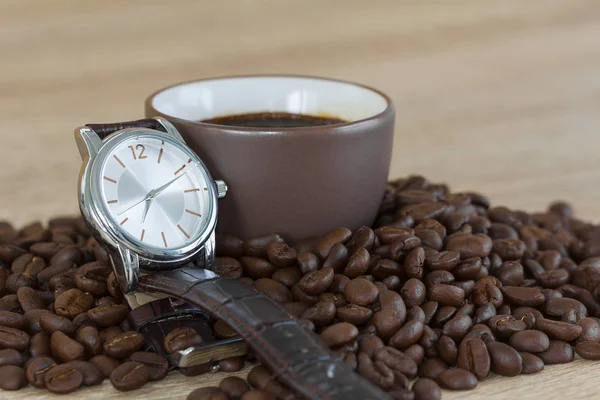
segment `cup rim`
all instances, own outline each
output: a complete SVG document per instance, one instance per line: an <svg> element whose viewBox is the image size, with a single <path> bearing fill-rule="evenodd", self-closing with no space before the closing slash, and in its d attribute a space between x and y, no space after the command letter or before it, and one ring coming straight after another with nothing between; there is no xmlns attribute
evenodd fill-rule
<svg viewBox="0 0 600 400"><path fill-rule="evenodd" d="M381 91L370 86L352 81L348 80L313 75L295 74L277 74L266 73L262 74L225 75L184 81L175 83L161 88L151 93L145 100L145 106L146 110L152 110L152 116L163 116L170 120L180 123L186 123L201 126L225 129L229 132L233 133L238 132L260 132L271 131L283 133L289 132L300 131L311 133L318 133L328 130L355 126L377 120L383 117L394 110L394 104L390 97ZM321 80L342 83L357 86L371 91L381 96L386 102L386 106L384 110L369 117L357 120L327 125L323 125L296 127L282 127L275 130L271 128L239 126L208 123L201 121L197 121L173 116L159 111L154 107L153 102L154 98L161 93L167 90L175 87L192 83L239 78L261 78L259 77L267 78L271 77L276 78L301 78Z"/></svg>

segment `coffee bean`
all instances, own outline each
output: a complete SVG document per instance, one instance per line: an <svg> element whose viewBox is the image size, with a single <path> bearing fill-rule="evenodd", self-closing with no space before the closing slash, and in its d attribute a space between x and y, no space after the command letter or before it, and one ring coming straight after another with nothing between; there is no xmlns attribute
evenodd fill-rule
<svg viewBox="0 0 600 400"><path fill-rule="evenodd" d="M431 286L427 289L427 298L431 301L435 301L442 305L459 306L464 299L465 295L464 291L460 288L451 285L439 283Z"/></svg>
<svg viewBox="0 0 600 400"><path fill-rule="evenodd" d="M213 266L213 271L219 275L233 278L238 279L243 276L242 266L235 258L229 257L216 257L215 262ZM219 251L217 247L217 254Z"/></svg>
<svg viewBox="0 0 600 400"><path fill-rule="evenodd" d="M375 235L372 229L366 226L363 226L355 232L350 240L347 244L348 252L351 257L354 254L360 249L364 249L368 252L372 247L375 239Z"/></svg>
<svg viewBox="0 0 600 400"><path fill-rule="evenodd" d="M21 366L23 363L23 357L20 352L14 349L2 349L0 352L0 366L7 365L12 365Z"/></svg>
<svg viewBox="0 0 600 400"><path fill-rule="evenodd" d="M331 284L333 280L334 276L334 270L329 267L325 267L321 269L307 274L299 281L298 285L301 290L305 293L312 295L317 295L325 291Z"/></svg>
<svg viewBox="0 0 600 400"><path fill-rule="evenodd" d="M26 326L26 318L21 314L13 312L7 311L0 311L0 326L3 326L11 328L23 330Z"/></svg>
<svg viewBox="0 0 600 400"><path fill-rule="evenodd" d="M414 360L413 360L400 351L390 346L385 346L374 351L371 357L374 361L383 363L391 370L396 377L396 381L399 376L405 376L408 378L412 378L416 376L417 372L417 365ZM407 387L407 384L402 386Z"/></svg>
<svg viewBox="0 0 600 400"><path fill-rule="evenodd" d="M234 376L230 376L222 380L219 385L219 388L228 395L231 399L240 399L250 388L249 384L243 379L239 377Z"/></svg>
<svg viewBox="0 0 600 400"><path fill-rule="evenodd" d="M581 318L576 324L582 327L581 334L577 336L577 342L590 341L595 342L600 340L600 325L597 321L592 318ZM574 339L572 339L555 338L564 341L570 341Z"/></svg>
<svg viewBox="0 0 600 400"><path fill-rule="evenodd" d="M410 251L405 258L404 267L406 275L410 278L422 279L423 275L423 269L425 261L425 251L421 246Z"/></svg>
<svg viewBox="0 0 600 400"><path fill-rule="evenodd" d="M453 365L456 363L458 351L456 344L450 337L446 336L441 336L437 344L437 348L439 356L445 363L449 365Z"/></svg>
<svg viewBox="0 0 600 400"><path fill-rule="evenodd" d="M88 292L96 296L102 296L108 293L107 284L106 284L108 277L112 270L109 264L107 264L101 261L92 261L94 262L87 263L78 268L74 275L74 281L77 287L84 292Z"/></svg>
<svg viewBox="0 0 600 400"><path fill-rule="evenodd" d="M228 395L224 391L219 388L210 386L206 387L199 388L193 391L187 396L187 400L229 400Z"/></svg>
<svg viewBox="0 0 600 400"><path fill-rule="evenodd" d="M302 277L302 273L298 267L294 266L295 267L286 267L278 269L273 275L272 279L282 284L288 288L292 287L298 283Z"/></svg>
<svg viewBox="0 0 600 400"><path fill-rule="evenodd" d="M78 361L72 361L68 363L74 366L78 370L82 373L83 377L83 386L93 386L101 384L104 379L104 375L102 371L95 365L89 362L77 360Z"/></svg>
<svg viewBox="0 0 600 400"><path fill-rule="evenodd" d="M467 315L457 315L443 325L442 333L447 336L456 341L460 341L464 336L469 331L472 326L472 319Z"/></svg>
<svg viewBox="0 0 600 400"><path fill-rule="evenodd" d="M267 278L260 278L253 283L253 287L258 291L263 293L275 301L279 303L284 303L289 302L293 300L293 295L287 287L273 279Z"/></svg>
<svg viewBox="0 0 600 400"><path fill-rule="evenodd" d="M148 352L134 352L129 358L129 360L143 364L148 368L149 376L149 381L157 381L165 378L169 369L169 363L167 359L159 354ZM222 368L220 369L228 372L232 372ZM104 359L101 363L107 363ZM95 363L99 363L98 359ZM243 358L242 360L242 367L243 365ZM234 358L238 360L238 357Z"/></svg>
<svg viewBox="0 0 600 400"><path fill-rule="evenodd" d="M424 325L422 321L418 320L409 320L395 333L389 341L390 345L398 349L404 348L416 343L420 339L423 334L424 329Z"/></svg>
<svg viewBox="0 0 600 400"><path fill-rule="evenodd" d="M412 389L415 395L415 400L441 400L441 390L437 383L434 380L426 378L420 378L413 384Z"/></svg>
<svg viewBox="0 0 600 400"><path fill-rule="evenodd" d="M515 376L520 374L522 370L522 359L519 353L515 349L504 343L498 342L489 342L486 344L491 362L491 371L499 375L506 376Z"/></svg>
<svg viewBox="0 0 600 400"><path fill-rule="evenodd" d="M358 356L358 360L357 373L369 381L385 390L389 389L393 386L395 378L391 369L382 362L378 361L373 362L366 353L360 353Z"/></svg>
<svg viewBox="0 0 600 400"><path fill-rule="evenodd" d="M40 322L40 326L45 333L50 336L56 331L60 331L68 336L72 336L76 333L76 328L74 324L68 319L49 312L41 314L39 320Z"/></svg>
<svg viewBox="0 0 600 400"><path fill-rule="evenodd" d="M441 386L441 387L452 390L467 390L475 388L477 385L477 378L470 372L461 368L454 369L449 369L443 372L439 375L437 380Z"/></svg>
<svg viewBox="0 0 600 400"><path fill-rule="evenodd" d="M370 256L368 251L364 248L358 248L354 253L349 259L347 264L344 270L344 275L352 279L365 274L370 266Z"/></svg>
<svg viewBox="0 0 600 400"><path fill-rule="evenodd" d="M572 346L568 343L563 341L557 340L550 340L550 344L548 349L542 352L536 354L544 363L546 365L571 362L574 358L574 352Z"/></svg>
<svg viewBox="0 0 600 400"><path fill-rule="evenodd" d="M265 278L270 278L274 273L278 267L272 264L264 258L256 257L242 257L240 260L242 264L244 273L250 277L254 279Z"/></svg>
<svg viewBox="0 0 600 400"><path fill-rule="evenodd" d="M502 338L508 338L517 332L525 330L528 326L524 322L520 320L516 320L510 315L498 315L491 318L488 322L488 324L494 334Z"/></svg>
<svg viewBox="0 0 600 400"><path fill-rule="evenodd" d="M75 339L84 347L85 353L88 357L91 357L102 353L103 349L102 344L99 333L97 329L91 326L84 326L78 330Z"/></svg>
<svg viewBox="0 0 600 400"><path fill-rule="evenodd" d="M87 314L90 319L100 327L106 327L110 326L117 325L124 321L129 311L127 307L123 304L108 304L106 305L102 305L88 310Z"/></svg>
<svg viewBox="0 0 600 400"><path fill-rule="evenodd" d="M397 311L393 309L386 309L375 312L370 322L375 328L379 337L380 337L384 340L387 340L393 336L398 330L404 322L404 316Z"/></svg>
<svg viewBox="0 0 600 400"><path fill-rule="evenodd" d="M64 362L83 359L84 355L84 347L79 343L73 339L72 339L60 331L55 331L50 338L50 346L52 355L57 359Z"/></svg>
<svg viewBox="0 0 600 400"><path fill-rule="evenodd" d="M537 307L543 304L545 300L543 295L539 289L533 288L510 286L505 286L501 289L505 299L509 301L512 304L519 306Z"/></svg>
<svg viewBox="0 0 600 400"><path fill-rule="evenodd" d="M275 396L265 391L257 389L251 389L245 393L241 398L240 400L275 400L276 398Z"/></svg>
<svg viewBox="0 0 600 400"><path fill-rule="evenodd" d="M83 384L84 378L83 374L73 363L66 363L54 367L48 370L44 375L44 385L50 392L58 394L65 394L70 393L78 389Z"/></svg>
<svg viewBox="0 0 600 400"><path fill-rule="evenodd" d="M345 228L337 228L328 232L320 238L315 247L316 254L323 260L326 259L334 245L338 243L344 244L352 237L352 233L349 229Z"/></svg>
<svg viewBox="0 0 600 400"><path fill-rule="evenodd" d="M216 253L217 257L232 257L237 258L243 256L244 252L244 242L239 238L233 235L217 233L215 237L216 247Z"/></svg>
<svg viewBox="0 0 600 400"><path fill-rule="evenodd" d="M537 318L535 321L535 328L547 334L549 338L565 341L572 341L578 338L582 334L583 328L577 324L570 324L566 322L553 320L544 318Z"/></svg>
<svg viewBox="0 0 600 400"><path fill-rule="evenodd" d="M26 251L19 247L8 244L0 244L0 261L10 264L18 257L23 255L27 253Z"/></svg>
<svg viewBox="0 0 600 400"><path fill-rule="evenodd" d="M518 351L521 351L533 353L538 353L547 350L550 344L548 336L544 333L538 330L523 330L515 333L510 337L509 344Z"/></svg>
<svg viewBox="0 0 600 400"><path fill-rule="evenodd" d="M367 306L372 303L377 299L379 292L376 286L371 282L366 279L362 278L354 278L345 286L344 293L349 303L358 305Z"/></svg>
<svg viewBox="0 0 600 400"><path fill-rule="evenodd" d="M552 317L560 317L563 321L575 323L578 320L587 317L587 308L580 302L578 300L566 298L554 298L547 301L544 308L545 313Z"/></svg>
<svg viewBox="0 0 600 400"><path fill-rule="evenodd" d="M0 347L7 349L15 349L21 351L26 350L30 342L30 338L28 334L18 329L2 326L0 326Z"/></svg>
<svg viewBox="0 0 600 400"><path fill-rule="evenodd" d="M347 305L342 307L337 308L336 316L339 320L343 322L348 322L356 326L362 325L370 320L373 313L370 309L365 307L352 304Z"/></svg>
<svg viewBox="0 0 600 400"><path fill-rule="evenodd" d="M476 257L487 257L492 250L492 240L484 234L474 234L476 235L459 233L460 234L454 234L449 237L446 245L446 249L456 251L460 253L460 259L466 259Z"/></svg>
<svg viewBox="0 0 600 400"><path fill-rule="evenodd" d="M129 391L138 389L144 385L149 381L149 370L145 364L133 361L127 361L119 366L110 373L110 381L115 388L121 391Z"/></svg>
<svg viewBox="0 0 600 400"><path fill-rule="evenodd" d="M29 248L29 252L34 255L42 258L48 261L59 251L66 247L66 245L62 243L50 242L40 242L34 244Z"/></svg>
<svg viewBox="0 0 600 400"><path fill-rule="evenodd" d="M459 367L471 372L476 376L478 380L484 380L489 374L491 366L491 360L484 342L478 338L464 339L460 344L458 351L457 363Z"/></svg>
<svg viewBox="0 0 600 400"><path fill-rule="evenodd" d="M521 352L519 353L522 358L522 374L533 374L542 371L544 368L544 362L537 356L533 354L525 352Z"/></svg>
<svg viewBox="0 0 600 400"><path fill-rule="evenodd" d="M71 319L81 313L87 312L93 306L94 298L90 293L83 293L80 289L74 288L66 291L56 298L54 305L54 309L58 315Z"/></svg>
<svg viewBox="0 0 600 400"><path fill-rule="evenodd" d="M428 358L422 362L419 366L418 371L418 376L421 378L427 378L438 381L436 380L444 371L448 370L448 366L441 360L436 358Z"/></svg>
<svg viewBox="0 0 600 400"><path fill-rule="evenodd" d="M326 328L322 331L320 335L325 344L331 348L341 346L351 342L357 338L358 334L358 329L353 325L347 322L342 322L330 326Z"/></svg>
<svg viewBox="0 0 600 400"><path fill-rule="evenodd" d="M120 365L119 361L111 357L104 355L100 354L95 356L90 359L90 363L94 364L102 373L105 378L108 378L114 369L115 369Z"/></svg>
<svg viewBox="0 0 600 400"><path fill-rule="evenodd" d="M348 253L347 249L342 243L338 243L333 246L323 264L323 268L329 268L333 269L337 273L343 271L348 261Z"/></svg>
<svg viewBox="0 0 600 400"><path fill-rule="evenodd" d="M28 382L33 386L37 388L44 388L45 386L44 377L47 371L58 365L55 362L52 358L45 356L34 356L30 361L26 369L26 377Z"/></svg>
<svg viewBox="0 0 600 400"><path fill-rule="evenodd" d="M600 342L591 342L578 342L576 345L575 350L579 356L580 356L584 359L593 360L600 360Z"/></svg>
<svg viewBox="0 0 600 400"><path fill-rule="evenodd" d="M373 358L376 351L384 347L385 346L382 340L377 336L363 336L359 341L359 353L364 353L368 355L368 357Z"/></svg>
<svg viewBox="0 0 600 400"><path fill-rule="evenodd" d="M336 314L336 309L334 301L320 301L314 305L315 306L310 307L302 314L302 318L309 320L319 327L329 324L334 318Z"/></svg>
<svg viewBox="0 0 600 400"><path fill-rule="evenodd" d="M27 382L24 369L18 366L10 365L4 365L0 367L0 389L7 390L18 390L23 387L27 385Z"/></svg>
<svg viewBox="0 0 600 400"><path fill-rule="evenodd" d="M144 343L144 336L134 331L127 331L119 334L106 341L103 347L106 354L112 357L120 359L126 358L141 348ZM165 347L168 351L173 349L173 341L169 341L169 347L166 346L167 342L167 336L165 339Z"/></svg>
<svg viewBox="0 0 600 400"><path fill-rule="evenodd" d="M403 286L401 292L402 297L407 307L411 307L416 305L420 306L425 300L426 294L426 290L425 286L422 281L414 278L410 278Z"/></svg>
<svg viewBox="0 0 600 400"><path fill-rule="evenodd" d="M244 366L245 362L243 357L232 357L226 359L220 360L218 364L219 366L219 370L223 372L233 372L240 371Z"/></svg>

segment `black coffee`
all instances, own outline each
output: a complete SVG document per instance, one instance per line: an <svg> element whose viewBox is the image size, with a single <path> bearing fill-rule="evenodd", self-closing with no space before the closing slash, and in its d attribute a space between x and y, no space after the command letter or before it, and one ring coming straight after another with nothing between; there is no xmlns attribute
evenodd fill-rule
<svg viewBox="0 0 600 400"><path fill-rule="evenodd" d="M336 117L326 117L300 114L296 114L284 112L262 112L258 113L252 113L223 116L201 121L206 123L245 127L305 127L336 124L346 122L346 121Z"/></svg>

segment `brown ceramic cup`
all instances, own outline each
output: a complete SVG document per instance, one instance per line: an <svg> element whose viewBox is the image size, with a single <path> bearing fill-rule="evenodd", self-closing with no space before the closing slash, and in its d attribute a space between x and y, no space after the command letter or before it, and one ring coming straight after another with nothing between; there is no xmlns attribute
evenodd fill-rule
<svg viewBox="0 0 600 400"><path fill-rule="evenodd" d="M333 228L344 226L353 230L374 222L387 182L392 151L395 112L390 98L381 92L362 85L338 80L304 76L261 75L228 77L180 83L155 92L145 102L146 117L163 116L175 125L189 145L206 164L214 178L225 180L229 189L227 197L219 201L218 232L235 234L244 239L277 232L290 242L323 233ZM299 114L335 116L347 122L330 125L289 128L264 128L229 126L200 122L215 117L256 112L285 112Z"/></svg>

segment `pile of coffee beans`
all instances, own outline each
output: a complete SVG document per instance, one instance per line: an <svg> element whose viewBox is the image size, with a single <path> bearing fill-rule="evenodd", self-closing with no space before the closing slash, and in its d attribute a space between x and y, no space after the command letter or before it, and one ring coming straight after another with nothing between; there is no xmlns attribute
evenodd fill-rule
<svg viewBox="0 0 600 400"><path fill-rule="evenodd" d="M491 207L486 196L473 192L451 193L446 185L431 183L418 175L389 183L375 225L352 231L343 227L320 236L289 245L277 234L246 240L223 234L217 235L215 272L241 280L272 298L317 333L339 359L395 399L441 399L441 389L468 390L492 374L508 376L541 372L546 365L571 362L577 353L583 359L600 360L600 227L574 218L571 206L561 202L553 203L546 212L531 214L502 207ZM170 368L166 357L144 350L143 338L127 326L127 310L116 287L106 254L90 236L79 218L52 219L47 228L38 223L16 231L8 222L0 226L0 388L13 391L28 384L57 393L67 393L85 385L97 384L107 377L118 390L135 390L149 381L163 379ZM245 379L229 376L216 387L200 388L189 394L189 399L292 399L298 397L261 365L256 365ZM172 341L181 338L183 344L202 341L191 328L184 332L174 330L164 344L167 351L182 348ZM242 370L245 360L239 357L219 362L222 371ZM231 329L218 322L213 330L221 337L230 337ZM186 375L205 373L208 365L180 370Z"/></svg>

